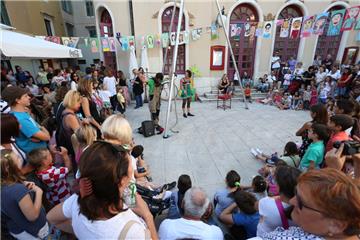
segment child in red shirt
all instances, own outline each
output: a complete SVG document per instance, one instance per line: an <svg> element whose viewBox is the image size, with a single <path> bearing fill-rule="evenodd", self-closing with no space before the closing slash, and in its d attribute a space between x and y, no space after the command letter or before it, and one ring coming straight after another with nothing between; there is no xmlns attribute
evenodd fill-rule
<svg viewBox="0 0 360 240"><path fill-rule="evenodd" d="M349 135L344 131L353 126L353 120L350 116L343 114L336 114L338 115L331 116L329 121L328 126L332 132L332 133L328 142L327 143L326 148L326 152L330 151L333 147L333 144L338 141L343 142L341 141L346 141L350 140L350 139Z"/></svg>
<svg viewBox="0 0 360 240"><path fill-rule="evenodd" d="M249 101L249 103L252 103L251 96L251 89L249 84L247 84L244 90L245 95L245 99Z"/></svg>

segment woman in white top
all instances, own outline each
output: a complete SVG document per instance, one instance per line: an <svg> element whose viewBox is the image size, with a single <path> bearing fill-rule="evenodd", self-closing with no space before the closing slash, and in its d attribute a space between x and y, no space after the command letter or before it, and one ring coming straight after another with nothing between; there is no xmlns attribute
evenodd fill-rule
<svg viewBox="0 0 360 240"><path fill-rule="evenodd" d="M286 229L290 226L294 225L293 222L288 219L286 215L286 209L290 207L289 200L294 197L295 193L294 190L297 184L297 180L301 173L301 171L296 168L288 166L277 166L275 173L276 184L279 191L279 196L275 197L276 198L266 197L260 200L258 206L259 209L260 219L259 223L257 227L257 236L261 237L266 233L270 232L281 226Z"/></svg>
<svg viewBox="0 0 360 240"><path fill-rule="evenodd" d="M70 77L71 81L70 86L70 90L74 90L76 91L78 87L78 83L80 78L79 77L76 72L72 72Z"/></svg>
<svg viewBox="0 0 360 240"><path fill-rule="evenodd" d="M81 156L79 168L81 174L80 179L80 195L74 194L64 202L56 206L48 213L47 218L49 222L61 230L67 232L75 234L78 239L149 239L151 234L151 239L158 239L152 215L143 199L135 192L129 191L129 186L133 171L130 161L130 156L127 150L123 146L101 141L93 144L86 149ZM130 197L136 199L136 205L131 208L126 204Z"/></svg>
<svg viewBox="0 0 360 240"><path fill-rule="evenodd" d="M320 82L324 81L325 78L327 74L326 73L324 69L324 67L320 66L318 70L318 71L315 76L316 82L316 83L318 86Z"/></svg>

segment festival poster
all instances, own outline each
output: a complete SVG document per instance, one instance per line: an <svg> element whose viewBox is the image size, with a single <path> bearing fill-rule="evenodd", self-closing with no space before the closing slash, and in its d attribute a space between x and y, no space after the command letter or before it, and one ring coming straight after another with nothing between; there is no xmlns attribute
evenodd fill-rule
<svg viewBox="0 0 360 240"><path fill-rule="evenodd" d="M249 38L250 42L250 43L254 41L255 37L255 34L258 23L251 23L250 30Z"/></svg>
<svg viewBox="0 0 360 240"><path fill-rule="evenodd" d="M255 36L258 37L262 36L263 30L263 23L261 22L259 22L257 26L257 28L255 32Z"/></svg>
<svg viewBox="0 0 360 240"><path fill-rule="evenodd" d="M161 38L160 34L155 34L155 46L157 47L161 47Z"/></svg>
<svg viewBox="0 0 360 240"><path fill-rule="evenodd" d="M116 41L114 37L109 37L108 40L111 53L112 52L116 52L116 45L115 47Z"/></svg>
<svg viewBox="0 0 360 240"><path fill-rule="evenodd" d="M263 35L262 35L264 39L270 39L271 37L271 32L273 23L272 21L268 21L264 23Z"/></svg>
<svg viewBox="0 0 360 240"><path fill-rule="evenodd" d="M62 43L63 45L69 47L70 43L70 37L61 37Z"/></svg>
<svg viewBox="0 0 360 240"><path fill-rule="evenodd" d="M211 25L210 27L206 27L205 30L206 33L211 33Z"/></svg>
<svg viewBox="0 0 360 240"><path fill-rule="evenodd" d="M103 52L109 52L110 50L108 39L107 37L101 37L101 44Z"/></svg>
<svg viewBox="0 0 360 240"><path fill-rule="evenodd" d="M176 32L171 32L170 35L170 43L173 47L175 45L176 41Z"/></svg>
<svg viewBox="0 0 360 240"><path fill-rule="evenodd" d="M331 14L329 26L327 33L327 36L336 36L340 34L343 18L345 14L346 9L342 9L340 10L332 11Z"/></svg>
<svg viewBox="0 0 360 240"><path fill-rule="evenodd" d="M162 46L163 48L167 48L169 45L169 34L167 33L162 33L161 37L162 41Z"/></svg>
<svg viewBox="0 0 360 240"><path fill-rule="evenodd" d="M354 28L354 30L360 30L360 18L359 16L356 24Z"/></svg>
<svg viewBox="0 0 360 240"><path fill-rule="evenodd" d="M84 42L84 45L87 47L89 47L90 41L89 40L91 39L87 38L83 38Z"/></svg>
<svg viewBox="0 0 360 240"><path fill-rule="evenodd" d="M231 36L234 40L238 40L240 39L241 29L241 24L230 24L230 30L231 28L230 34L230 38Z"/></svg>
<svg viewBox="0 0 360 240"><path fill-rule="evenodd" d="M180 32L179 35L179 45L183 45L184 43L184 32Z"/></svg>
<svg viewBox="0 0 360 240"><path fill-rule="evenodd" d="M281 38L285 38L289 37L289 32L291 21L291 19L284 19L284 20L281 26L280 31L280 36Z"/></svg>
<svg viewBox="0 0 360 240"><path fill-rule="evenodd" d="M61 43L60 37L54 36L47 36L46 35L45 40L48 41L58 44L62 44Z"/></svg>
<svg viewBox="0 0 360 240"><path fill-rule="evenodd" d="M311 35L313 27L315 16L305 16L303 21L301 33L301 37L304 38L309 37Z"/></svg>
<svg viewBox="0 0 360 240"><path fill-rule="evenodd" d="M290 37L291 39L295 39L299 37L301 29L302 21L302 17L297 17L299 18L293 18L292 21L290 33Z"/></svg>
<svg viewBox="0 0 360 240"><path fill-rule="evenodd" d="M284 21L284 19L279 19L277 20L276 21L276 26L282 26L282 25Z"/></svg>
<svg viewBox="0 0 360 240"><path fill-rule="evenodd" d="M121 46L122 51L128 51L129 47L129 44L128 37L122 37L120 38Z"/></svg>
<svg viewBox="0 0 360 240"><path fill-rule="evenodd" d="M198 28L191 31L192 36L192 40L195 41L200 39L202 32L202 28Z"/></svg>
<svg viewBox="0 0 360 240"><path fill-rule="evenodd" d="M187 44L189 44L189 32L188 31L184 31L183 35L184 39L184 43Z"/></svg>
<svg viewBox="0 0 360 240"><path fill-rule="evenodd" d="M313 29L312 33L316 35L322 35L324 31L325 25L327 21L329 14L328 12L324 12L316 16L316 17L315 21L313 25Z"/></svg>
<svg viewBox="0 0 360 240"><path fill-rule="evenodd" d="M212 24L211 27L211 40L214 40L218 38L219 36L218 29L216 25L214 24Z"/></svg>
<svg viewBox="0 0 360 240"><path fill-rule="evenodd" d="M154 48L154 36L152 35L147 35L146 38L146 44L148 49L150 49Z"/></svg>
<svg viewBox="0 0 360 240"><path fill-rule="evenodd" d="M91 50L92 53L95 53L99 52L99 42L97 38L90 38L90 42Z"/></svg>
<svg viewBox="0 0 360 240"><path fill-rule="evenodd" d="M135 37L133 36L128 36L128 43L129 47L132 46L136 47L135 46Z"/></svg>
<svg viewBox="0 0 360 240"><path fill-rule="evenodd" d="M346 31L351 30L356 22L356 20L359 15L360 10L360 6L356 6L356 7L349 8L346 10L346 14L344 20L341 30L342 31Z"/></svg>
<svg viewBox="0 0 360 240"><path fill-rule="evenodd" d="M246 24L245 22L244 29L244 35L245 37L249 37L250 35L250 31L251 25L248 21Z"/></svg>

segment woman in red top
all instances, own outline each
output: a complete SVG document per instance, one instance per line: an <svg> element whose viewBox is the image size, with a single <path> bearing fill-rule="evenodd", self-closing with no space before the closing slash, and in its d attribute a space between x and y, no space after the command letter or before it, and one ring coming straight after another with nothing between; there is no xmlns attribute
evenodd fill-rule
<svg viewBox="0 0 360 240"><path fill-rule="evenodd" d="M339 97L343 97L348 95L349 90L348 88L351 84L352 76L350 68L345 68L343 73L340 78L337 85L337 96Z"/></svg>

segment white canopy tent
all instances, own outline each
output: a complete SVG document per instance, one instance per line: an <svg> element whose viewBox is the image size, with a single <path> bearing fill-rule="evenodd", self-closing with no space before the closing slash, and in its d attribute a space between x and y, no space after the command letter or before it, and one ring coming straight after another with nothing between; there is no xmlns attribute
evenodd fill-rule
<svg viewBox="0 0 360 240"><path fill-rule="evenodd" d="M7 57L21 58L38 59L71 58L82 58L82 53L80 49L74 48L69 47L51 42L20 33L10 30L0 28L0 49L3 55Z"/></svg>

